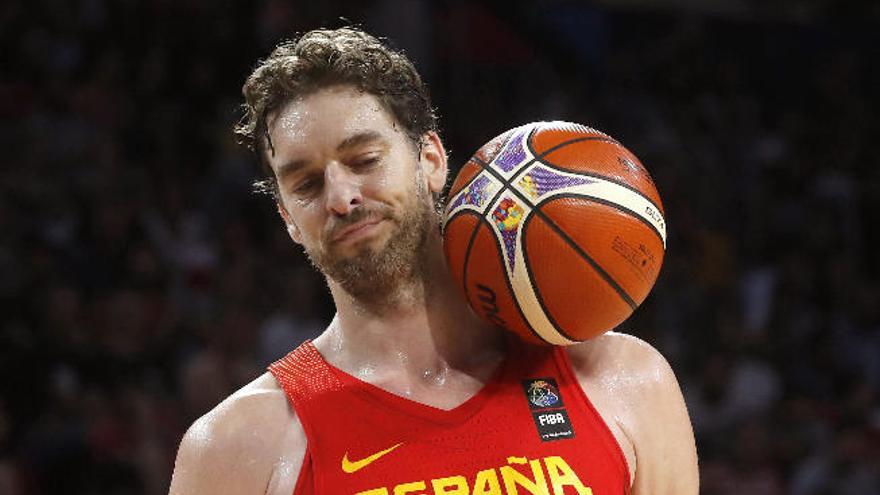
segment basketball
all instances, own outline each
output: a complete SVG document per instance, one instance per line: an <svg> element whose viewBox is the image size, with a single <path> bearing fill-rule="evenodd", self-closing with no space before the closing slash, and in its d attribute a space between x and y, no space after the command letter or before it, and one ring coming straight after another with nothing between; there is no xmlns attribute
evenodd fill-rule
<svg viewBox="0 0 880 495"><path fill-rule="evenodd" d="M509 329L527 342L555 345L570 345L599 335L621 324L645 300L656 280L665 254L666 231L663 207L652 178L636 157L612 137L586 126L565 122L537 122L514 128L489 141L461 168L450 190L443 226L445 254L454 279L473 310L488 322Z"/></svg>

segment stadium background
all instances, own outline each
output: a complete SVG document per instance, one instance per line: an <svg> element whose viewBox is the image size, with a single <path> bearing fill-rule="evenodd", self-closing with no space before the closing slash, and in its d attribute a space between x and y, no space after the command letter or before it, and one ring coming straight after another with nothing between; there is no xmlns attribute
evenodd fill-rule
<svg viewBox="0 0 880 495"><path fill-rule="evenodd" d="M623 328L662 349L680 378L696 430L704 494L880 494L880 258L880 176L876 159L880 6L869 2L712 0L614 1L595 3L556 0L486 3L461 1L387 0L333 2L166 0L11 0L0 5L0 145L0 494L160 494L166 492L177 444L187 425L303 339L316 334L332 310L325 288L289 240L269 201L250 192L255 160L235 145L230 128L238 118L239 88L252 66L278 39L309 28L358 23L409 52L430 84L453 163L459 165L488 138L514 125L541 119L567 119L600 127L629 146L652 172L664 199L670 231L668 257L652 297Z"/></svg>

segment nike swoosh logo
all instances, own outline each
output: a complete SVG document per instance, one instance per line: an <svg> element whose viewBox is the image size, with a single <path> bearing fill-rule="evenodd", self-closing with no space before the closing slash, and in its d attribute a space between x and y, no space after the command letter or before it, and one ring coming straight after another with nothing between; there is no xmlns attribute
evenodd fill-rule
<svg viewBox="0 0 880 495"><path fill-rule="evenodd" d="M342 460L342 470L346 473L351 474L358 471L404 444L402 442L386 449L375 453L363 459L353 462L348 459L348 453L346 452Z"/></svg>

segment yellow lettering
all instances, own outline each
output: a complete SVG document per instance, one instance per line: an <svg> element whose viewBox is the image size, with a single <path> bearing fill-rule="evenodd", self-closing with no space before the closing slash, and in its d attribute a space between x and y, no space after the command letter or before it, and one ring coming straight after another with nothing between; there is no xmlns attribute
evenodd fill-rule
<svg viewBox="0 0 880 495"><path fill-rule="evenodd" d="M564 459L558 456L545 457L544 460L553 490L553 495L564 495L564 486L573 486L579 495L592 495L592 490L584 485L573 470Z"/></svg>
<svg viewBox="0 0 880 495"><path fill-rule="evenodd" d="M487 469L478 472L476 478L472 495L503 495L501 489L497 473L495 469Z"/></svg>
<svg viewBox="0 0 880 495"><path fill-rule="evenodd" d="M464 476L450 476L452 477L441 478L432 480L432 485L435 495L470 495L467 480Z"/></svg>
<svg viewBox="0 0 880 495"><path fill-rule="evenodd" d="M397 485L394 489L394 495L404 495L417 492L415 491L426 490L426 485L424 481L417 481Z"/></svg>
<svg viewBox="0 0 880 495"><path fill-rule="evenodd" d="M539 461L534 460L529 463L532 469L532 473L534 481L522 474L514 468L510 466L504 466L500 468L501 473L507 495L519 495L517 485L521 486L531 494L536 495L549 495L549 489Z"/></svg>
<svg viewBox="0 0 880 495"><path fill-rule="evenodd" d="M550 487L553 495L566 495L566 487L573 487L578 495L592 495L592 489L584 485L570 465L561 456L550 456L543 459L546 475L540 460L530 460L525 457L507 457L508 465L495 469L488 469L477 471L472 492L465 476L457 475L431 480L432 495L551 495ZM399 484L393 488L393 495L427 495L427 482L422 480ZM389 495L389 489L382 487L359 492L354 495ZM531 470L531 476L520 471L529 468L518 468L513 466L528 466Z"/></svg>

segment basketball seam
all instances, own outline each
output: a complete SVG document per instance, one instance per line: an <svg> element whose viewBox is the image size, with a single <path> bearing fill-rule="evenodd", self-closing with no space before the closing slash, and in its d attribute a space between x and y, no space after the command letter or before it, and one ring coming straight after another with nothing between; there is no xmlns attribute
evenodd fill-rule
<svg viewBox="0 0 880 495"><path fill-rule="evenodd" d="M482 160L475 160L485 170L499 180L506 187L501 187L499 191L493 198L490 203L494 203L507 188L522 201L531 207L534 213L541 216L550 227L566 242L592 266L633 310L637 309L637 304L617 282L567 235L563 230L537 208L518 190L511 183L522 171L527 169L528 165L522 167L518 173L511 177L510 182L486 164L482 163ZM537 158L536 156L529 164L533 163ZM578 141L587 140L585 139L579 139Z"/></svg>
<svg viewBox="0 0 880 495"><path fill-rule="evenodd" d="M479 172L472 177L455 193L448 196L450 197L454 197L463 192L481 175ZM467 166L469 162L473 161L478 167L483 168L482 161L477 159L476 157L472 157L468 162L466 162L462 169Z"/></svg>
<svg viewBox="0 0 880 495"><path fill-rule="evenodd" d="M483 217L480 213L475 210L471 209L464 208L459 210L448 218L447 223L451 223L455 219L461 216L469 214L478 217Z"/></svg>
<svg viewBox="0 0 880 495"><path fill-rule="evenodd" d="M463 273L462 275L463 287L466 299L469 300L469 292L467 286L467 268L469 261L471 248L481 222L478 222L474 227L471 233L467 249L465 253L465 259L463 263ZM470 158L484 170L487 170L485 163L475 155ZM511 131L500 147L498 148L499 152L505 148L513 135ZM496 201L500 194L505 190L502 186L488 204L490 205ZM468 183L468 185L480 175L478 172ZM484 218L482 213L479 215L480 219Z"/></svg>
<svg viewBox="0 0 880 495"><path fill-rule="evenodd" d="M465 258L463 264L462 284L466 300L470 300L469 292L467 282L468 267L473 244L481 224L487 224L491 233L493 226L482 214L478 214L478 221L472 230L465 254ZM549 343L538 334L525 316L518 302L509 277L504 269L504 279L504 280L518 314L528 330L540 341ZM498 191L487 204L490 206L497 200L504 191L504 187L500 187ZM486 171L493 172L487 168L484 162L475 156L471 159ZM503 248L495 235L493 233L491 237L496 244L497 252L503 254ZM514 134L512 131L500 148L499 146L499 152L505 148ZM501 257L502 268L505 267L506 260ZM468 183L469 184L481 174L477 173ZM452 218L459 215L457 212L447 223L451 222ZM527 139L531 137L532 129Z"/></svg>
<svg viewBox="0 0 880 495"><path fill-rule="evenodd" d="M565 146L585 141L601 141L619 145L618 142L610 138L594 136L587 136L568 140L553 146L541 154L536 153L532 145L531 140L533 134L537 128L533 128L526 138L526 145L533 157L511 176L509 181L496 175L505 185L509 186L530 166L537 161L545 165L549 165L541 159L548 154L553 152ZM485 170L491 162L486 162L474 156L471 159ZM566 172L566 170L556 168L561 171Z"/></svg>
<svg viewBox="0 0 880 495"><path fill-rule="evenodd" d="M478 220L471 233L465 253L464 259L462 265L462 284L466 300L470 300L467 282L467 278L468 272L467 268L470 260L471 249L473 244L483 217L477 214ZM468 210L462 210L465 212Z"/></svg>
<svg viewBox="0 0 880 495"><path fill-rule="evenodd" d="M595 269L618 294L634 311L638 306L622 286L617 283L610 274L605 271L603 267L599 264L576 243L554 222L542 212L538 209L534 207L533 212L542 218L547 224L552 229L586 261Z"/></svg>
<svg viewBox="0 0 880 495"><path fill-rule="evenodd" d="M556 199L564 199L568 198L579 199L590 201L611 207L619 211L649 227L651 230L659 239L663 244L663 239L661 234L654 225L647 221L636 212L618 203L593 196L571 192L556 194L545 198L535 205L536 208Z"/></svg>
<svg viewBox="0 0 880 495"><path fill-rule="evenodd" d="M624 182L602 174L578 171L570 169L563 168L551 162L545 161L543 156L534 159L543 165L560 172L605 180L607 181L623 187L635 193L644 199L657 209L661 213L663 214L665 221L665 214L663 209L655 201L648 197L639 190L631 185Z"/></svg>
<svg viewBox="0 0 880 495"><path fill-rule="evenodd" d="M536 162L563 173L574 174L605 180L624 187L640 196L653 206L665 217L664 210L652 200L633 187L625 183L603 175L565 169L543 160L547 155L564 147L578 142L591 141L600 141L623 146L611 137L591 136L585 136L568 140L558 144L539 154L535 150L531 141L532 136L537 129L536 125L526 138L526 145L533 157L511 176L509 180L498 174L493 174L506 188L513 189L513 182ZM472 160L486 171L490 163L473 156ZM498 198L497 194L492 201L493 202ZM532 205L529 201L525 203Z"/></svg>
<svg viewBox="0 0 880 495"><path fill-rule="evenodd" d="M584 136L579 138L575 138L559 143L539 154L534 148L531 138L532 131L526 141L526 145L534 158L519 171L515 176L511 178L511 182L516 179L521 172L536 161L546 166L565 173L574 173L591 177L604 179L629 189L641 196L654 206L665 218L665 213L662 207L646 196L640 191L625 183L600 174L586 173L563 168L550 162L544 160L549 154L569 145L585 141L599 141L611 143L625 149L620 142L608 136ZM481 165L481 160L476 160ZM656 186L651 179L652 185Z"/></svg>
<svg viewBox="0 0 880 495"><path fill-rule="evenodd" d="M562 172L600 179L619 185L633 192L653 206L664 218L665 223L665 214L664 209L636 188L622 181L600 174L579 171L563 168L551 162L545 161L545 159L549 154L569 145L584 141L592 140L612 143L623 148L622 144L610 137L605 138L594 136L587 136L571 139L558 144L546 150L540 154L536 153L531 138L532 132L526 140L526 144L534 158L512 177L509 183L502 181L507 186L513 189L512 182L523 172L536 161L549 168ZM647 224L658 235L665 246L666 242L656 227L643 219L636 212L623 208L633 213L635 217ZM486 167L480 160L476 160L477 164ZM596 198L594 199L601 203L608 203ZM651 184L656 188L651 179Z"/></svg>
<svg viewBox="0 0 880 495"><path fill-rule="evenodd" d="M504 280L514 305L522 321L530 332L540 341L550 343L539 334L532 326L522 309L517 298L510 279L507 275L506 265L507 261L503 256L504 251L500 241L494 233L493 226L489 220L480 215L480 222L474 230L476 233L481 223L487 224L491 238L496 245L496 249L497 253L501 254L501 263L504 274Z"/></svg>
<svg viewBox="0 0 880 495"><path fill-rule="evenodd" d="M600 141L620 145L620 143L612 138L603 136L583 136L558 143L551 147L541 153L537 153L531 140L531 135L534 133L531 133L527 138L526 144L535 159L539 159L566 146L579 142L588 141Z"/></svg>
<svg viewBox="0 0 880 495"><path fill-rule="evenodd" d="M525 241L525 234L528 225L536 215L532 215L524 221L522 228L523 235L521 236L522 242L523 261L525 266L527 275L532 286L537 300L540 306L548 320L553 325L554 329L558 333L569 340L582 343L583 339L578 339L573 337L563 330L547 307L542 296L541 291L532 273L531 266L529 262L528 250Z"/></svg>
<svg viewBox="0 0 880 495"><path fill-rule="evenodd" d="M566 173L573 172L554 165L544 160L550 154L569 145L586 141L598 141L611 143L623 147L620 143L609 136L584 136L559 143L539 154L534 148L532 141L532 136L539 126L535 126L526 139L526 145L533 156L532 160L524 166L506 182L502 177L498 177L506 187L512 191L523 201L532 208L533 212L541 216L549 226L579 253L618 293L621 298L634 310L638 306L628 293L599 265L584 251L557 225L548 218L537 206L533 204L513 186L513 182L529 168L536 161L553 169ZM604 179L622 186L631 190L646 200L661 212L664 211L649 198L631 186L597 174L581 173L579 170L576 174ZM483 168L492 172L485 164Z"/></svg>

